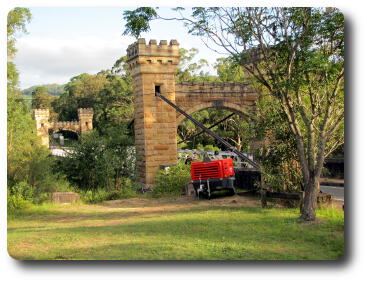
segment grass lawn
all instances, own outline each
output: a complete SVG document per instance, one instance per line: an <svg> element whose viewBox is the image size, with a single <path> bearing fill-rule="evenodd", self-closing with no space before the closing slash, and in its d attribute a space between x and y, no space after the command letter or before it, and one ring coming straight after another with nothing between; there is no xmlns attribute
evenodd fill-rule
<svg viewBox="0 0 367 283"><path fill-rule="evenodd" d="M101 205L68 204L64 205L46 205L33 207L8 217L8 253L16 259L41 260L50 259L109 260L334 260L342 257L344 250L344 213L335 209L318 210L318 221L314 223L300 223L298 209L273 208L261 209L258 201L238 196L228 198L215 199L208 201L190 200L186 198L171 199L132 199L108 202Z"/></svg>

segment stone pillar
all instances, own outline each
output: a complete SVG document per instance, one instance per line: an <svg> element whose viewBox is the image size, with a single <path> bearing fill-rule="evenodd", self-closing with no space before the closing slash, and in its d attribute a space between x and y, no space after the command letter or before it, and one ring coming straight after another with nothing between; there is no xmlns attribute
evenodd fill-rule
<svg viewBox="0 0 367 283"><path fill-rule="evenodd" d="M43 146L49 147L49 137L48 130L50 125L49 124L49 109L33 109L33 117L35 121L36 127L37 135L41 137L41 142Z"/></svg>
<svg viewBox="0 0 367 283"><path fill-rule="evenodd" d="M161 164L177 164L176 115L176 110L154 95L156 90L175 104L175 76L179 59L179 45L176 40L171 40L168 46L166 39L159 42L159 46L155 40L150 40L149 44L146 44L145 39L139 39L137 42L129 46L127 50L128 62L133 79L134 97L134 112L135 144L137 152L137 167L138 181L148 187L153 187L155 176Z"/></svg>
<svg viewBox="0 0 367 283"><path fill-rule="evenodd" d="M92 108L79 108L78 111L78 116L79 124L80 134L91 131L93 128L93 116L94 112Z"/></svg>

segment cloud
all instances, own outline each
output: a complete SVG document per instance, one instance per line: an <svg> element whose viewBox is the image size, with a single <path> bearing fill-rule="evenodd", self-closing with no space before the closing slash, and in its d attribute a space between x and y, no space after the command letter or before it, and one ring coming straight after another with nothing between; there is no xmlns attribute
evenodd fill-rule
<svg viewBox="0 0 367 283"><path fill-rule="evenodd" d="M17 44L18 52L15 61L16 66L20 72L21 88L32 86L30 85L49 83L66 83L72 77L81 73L95 73L103 69L111 68L115 61L122 56L126 54L126 48L133 40L129 38L120 36L110 40L96 37L82 37L75 39L58 39L50 37L33 37L29 36L18 39Z"/></svg>

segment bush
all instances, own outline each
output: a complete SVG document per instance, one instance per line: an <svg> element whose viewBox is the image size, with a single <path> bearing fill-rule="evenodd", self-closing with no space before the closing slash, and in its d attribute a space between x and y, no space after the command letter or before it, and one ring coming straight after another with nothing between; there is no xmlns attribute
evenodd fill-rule
<svg viewBox="0 0 367 283"><path fill-rule="evenodd" d="M20 210L29 207L31 204L30 200L33 198L33 189L25 182L21 182L12 187L8 187L7 198L7 205L8 213L11 213L17 210Z"/></svg>
<svg viewBox="0 0 367 283"><path fill-rule="evenodd" d="M92 190L99 188L112 190L113 188L120 187L123 182L124 178L134 178L135 166L135 153L131 144L131 137L127 135L124 128L111 128L106 130L103 135L95 131L83 135L79 141L75 145L72 152L67 156L59 161L60 168L67 176L69 181L85 191Z"/></svg>
<svg viewBox="0 0 367 283"><path fill-rule="evenodd" d="M9 186L8 189L8 194L12 196L15 195L21 196L24 200L32 200L32 199L34 196L35 192L33 188L27 182L23 181L22 181L18 183L17 183L13 186Z"/></svg>
<svg viewBox="0 0 367 283"><path fill-rule="evenodd" d="M13 195L8 194L7 199L7 205L8 213L10 213L10 214L18 210L20 210L28 207L32 204L27 200L26 200L20 195L19 194Z"/></svg>
<svg viewBox="0 0 367 283"><path fill-rule="evenodd" d="M109 200L113 200L131 198L141 196L137 191L138 185L130 179L126 178L120 188L116 188L112 190L101 188L94 190L80 191L81 198L84 202L91 203L99 203L103 201Z"/></svg>
<svg viewBox="0 0 367 283"><path fill-rule="evenodd" d="M179 163L179 164L165 169L158 172L156 178L156 185L153 190L153 197L168 196L176 196L181 195L185 187L185 184L191 180L190 169L190 165Z"/></svg>
<svg viewBox="0 0 367 283"><path fill-rule="evenodd" d="M96 190L88 190L84 192L81 193L81 198L84 202L91 203L98 203L107 200L109 200L110 192L109 192L104 189L98 189Z"/></svg>
<svg viewBox="0 0 367 283"><path fill-rule="evenodd" d="M212 151L212 152L216 151L220 151L221 150L217 147L212 145L206 145L204 148L205 151Z"/></svg>

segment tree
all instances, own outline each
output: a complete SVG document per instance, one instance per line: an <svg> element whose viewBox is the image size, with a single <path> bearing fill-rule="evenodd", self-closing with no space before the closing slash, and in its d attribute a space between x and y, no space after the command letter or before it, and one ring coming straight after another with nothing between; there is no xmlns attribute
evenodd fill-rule
<svg viewBox="0 0 367 283"><path fill-rule="evenodd" d="M45 88L47 93L52 95L57 96L61 95L62 92L64 92L64 86L66 85L60 84L41 84L43 85L38 85L32 86L28 88L22 90L22 94L25 95L31 95L34 90L38 87L43 87Z"/></svg>
<svg viewBox="0 0 367 283"><path fill-rule="evenodd" d="M47 92L45 87L36 87L32 92L32 107L33 109L40 108L50 108L52 102L56 97L49 94Z"/></svg>
<svg viewBox="0 0 367 283"><path fill-rule="evenodd" d="M97 94L103 89L108 82L105 76L102 74L91 75L86 73L84 73L70 79L70 81L65 86L65 92L61 94L59 98L52 104L56 112L59 113L59 119L64 121L77 120L77 108L93 108L95 103Z"/></svg>
<svg viewBox="0 0 367 283"><path fill-rule="evenodd" d="M21 8L17 7L12 10L8 13L7 20L7 49L8 57L12 59L15 55L16 51L15 44L16 40L15 37L17 32L19 31L25 33L27 32L26 27L26 23L31 21L32 16L29 9L27 8Z"/></svg>
<svg viewBox="0 0 367 283"><path fill-rule="evenodd" d="M18 85L18 79L19 75L14 63L8 62L7 76L8 80L7 115L7 170L8 192L8 203L13 207L21 208L20 202L25 199L37 202L42 199L42 194L52 191L68 189L68 184L62 177L53 172L53 160L49 155L49 151L41 145L40 138L36 135L35 123L31 115L30 110L21 97ZM21 8L16 8L8 13L8 58L14 58L16 50L15 47L15 36L16 31L25 31L25 24L30 20L31 16L29 9Z"/></svg>
<svg viewBox="0 0 367 283"><path fill-rule="evenodd" d="M207 81L211 81L216 80L216 76L210 76L209 73L202 70L210 64L204 59L200 59L194 62L195 57L198 53L198 49L192 48L189 50L183 49L185 48L180 48L180 63L177 70L176 77L177 82L192 82Z"/></svg>
<svg viewBox="0 0 367 283"><path fill-rule="evenodd" d="M8 96L13 95L19 94L18 83L19 76L18 72L14 63L9 60L13 59L17 51L15 47L16 40L16 36L17 32L21 32L25 33L27 32L26 27L26 23L30 21L32 16L28 8L15 8L9 12L7 18L7 53L8 57L7 68L7 82Z"/></svg>
<svg viewBox="0 0 367 283"><path fill-rule="evenodd" d="M211 8L196 7L192 9L191 17L184 17L179 10L179 17L171 19L183 21L186 25L189 33L207 39L208 46L215 50L219 48L225 51L253 78L261 85L265 93L271 96L278 102L285 117L290 130L296 142L297 156L302 172L304 196L301 218L308 221L316 220L316 202L319 189L319 180L325 157L344 142L344 87L344 17L337 9L309 8L221 8L217 7ZM163 18L157 14L153 19ZM145 26L145 31L150 29Z"/></svg>
<svg viewBox="0 0 367 283"><path fill-rule="evenodd" d="M54 101L52 105L57 113L59 113L59 119L65 121L77 119L77 109L90 107L94 109L94 127L99 130L107 126L116 126L122 123L129 123L133 118L133 103L132 80L127 70L126 63L126 57L120 57L110 70L103 70L93 75L84 73L74 77L65 86L65 92L61 94L59 98Z"/></svg>

